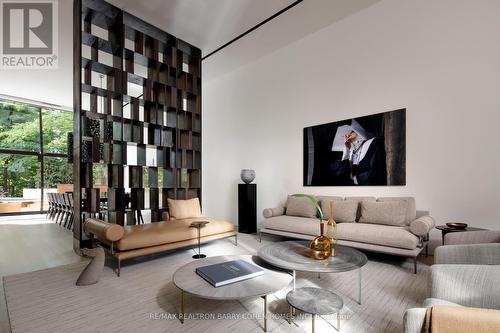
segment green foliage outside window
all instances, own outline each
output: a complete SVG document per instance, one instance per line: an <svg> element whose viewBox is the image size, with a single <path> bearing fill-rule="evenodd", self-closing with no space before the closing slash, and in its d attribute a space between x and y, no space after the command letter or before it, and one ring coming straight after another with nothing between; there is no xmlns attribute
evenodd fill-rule
<svg viewBox="0 0 500 333"><path fill-rule="evenodd" d="M40 138L40 111L42 116L43 134L43 144L44 152L65 154L67 149L67 133L72 131L73 114L65 111L42 109L24 104L0 101L0 148L41 153ZM15 197L21 197L23 188L41 188L41 177L40 172L41 162L37 156L31 156L7 154L0 154L0 195ZM55 188L57 184L73 182L72 171L72 166L68 164L66 158L44 157L44 188Z"/></svg>

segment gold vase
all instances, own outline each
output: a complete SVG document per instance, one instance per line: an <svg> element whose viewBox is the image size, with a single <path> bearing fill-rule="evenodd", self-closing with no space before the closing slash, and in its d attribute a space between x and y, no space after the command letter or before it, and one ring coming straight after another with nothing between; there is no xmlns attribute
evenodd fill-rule
<svg viewBox="0 0 500 333"><path fill-rule="evenodd" d="M310 253L311 257L318 260L322 260L326 259L330 257L332 253L332 243L330 238L324 236L324 224L322 221L320 224L320 235L313 240L310 245Z"/></svg>
<svg viewBox="0 0 500 333"><path fill-rule="evenodd" d="M329 218L326 227L326 236L331 239L332 248L332 252L331 256L335 256L335 252L334 245L336 241L336 237L337 225L334 219L333 218L333 201L329 201Z"/></svg>

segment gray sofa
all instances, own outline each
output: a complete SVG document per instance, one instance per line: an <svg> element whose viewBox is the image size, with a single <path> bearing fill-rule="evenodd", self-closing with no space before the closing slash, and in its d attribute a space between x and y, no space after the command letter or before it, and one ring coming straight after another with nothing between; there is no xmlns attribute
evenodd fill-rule
<svg viewBox="0 0 500 333"><path fill-rule="evenodd" d="M424 302L421 308L413 308L406 311L404 317L404 333L418 333L422 332L427 309L429 307L440 305L473 307L477 308L500 309L500 250L500 231L474 231L448 234L445 237L446 244L455 244L438 247L435 252L435 263L431 268L429 279L428 292L429 297Z"/></svg>
<svg viewBox="0 0 500 333"><path fill-rule="evenodd" d="M328 220L328 202L333 201L333 215L337 223L336 244L350 246L359 249L407 257L414 259L414 272L417 273L417 257L427 245L429 232L434 226L434 220L427 211L417 211L415 199L411 197L386 197L382 198L368 197L339 197L317 196L324 214L324 219ZM295 205L291 208L291 197L289 197L285 206L281 207L264 209L263 213L264 217L259 230L260 237L264 234L271 234L302 239L312 239L318 235L319 231L318 217L311 213L310 208L304 203L300 206Z"/></svg>

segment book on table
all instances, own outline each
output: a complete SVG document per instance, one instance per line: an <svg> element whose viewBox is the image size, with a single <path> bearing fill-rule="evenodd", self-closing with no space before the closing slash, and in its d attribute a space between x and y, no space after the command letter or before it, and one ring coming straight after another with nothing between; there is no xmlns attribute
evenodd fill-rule
<svg viewBox="0 0 500 333"><path fill-rule="evenodd" d="M241 281L262 275L264 274L264 270L255 265L243 260L235 260L196 268L196 273L208 282L214 287L218 287Z"/></svg>

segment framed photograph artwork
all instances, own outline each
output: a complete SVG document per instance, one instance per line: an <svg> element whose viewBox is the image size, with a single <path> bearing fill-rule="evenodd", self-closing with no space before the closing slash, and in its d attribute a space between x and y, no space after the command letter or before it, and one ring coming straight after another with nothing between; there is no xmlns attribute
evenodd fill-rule
<svg viewBox="0 0 500 333"><path fill-rule="evenodd" d="M303 158L304 167L303 176L304 186L401 186L406 184L406 109L397 110L360 117L304 128L303 133L304 137Z"/></svg>

